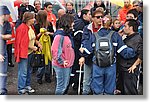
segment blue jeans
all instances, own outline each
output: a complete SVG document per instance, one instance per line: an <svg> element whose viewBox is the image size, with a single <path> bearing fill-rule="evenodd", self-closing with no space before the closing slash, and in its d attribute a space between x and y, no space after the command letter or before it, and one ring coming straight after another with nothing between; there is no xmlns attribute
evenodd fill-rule
<svg viewBox="0 0 150 102"><path fill-rule="evenodd" d="M7 93L6 83L7 81L7 69L8 63L8 59L7 55L3 57L5 58L4 61L5 62L0 62L0 94L6 95Z"/></svg>
<svg viewBox="0 0 150 102"><path fill-rule="evenodd" d="M71 71L71 68L60 68L56 66L53 66L54 70L55 70L56 74L57 83L55 93L57 95L63 95L65 91L66 90L69 83Z"/></svg>
<svg viewBox="0 0 150 102"><path fill-rule="evenodd" d="M108 94L113 95L114 93L115 88L116 90L116 64L114 64L110 66L105 68L99 67L97 65L93 64L93 70L92 77L91 88L94 94L98 95L99 94Z"/></svg>
<svg viewBox="0 0 150 102"><path fill-rule="evenodd" d="M91 91L90 85L91 83L92 69L92 65L88 65L84 64L84 72L83 85L83 93L81 94L86 95L88 95Z"/></svg>
<svg viewBox="0 0 150 102"><path fill-rule="evenodd" d="M31 84L31 67L29 63L30 63L31 58L33 54L32 53L28 55L28 58L21 58L19 63L18 64L18 92L21 93L25 93L27 86L28 88Z"/></svg>

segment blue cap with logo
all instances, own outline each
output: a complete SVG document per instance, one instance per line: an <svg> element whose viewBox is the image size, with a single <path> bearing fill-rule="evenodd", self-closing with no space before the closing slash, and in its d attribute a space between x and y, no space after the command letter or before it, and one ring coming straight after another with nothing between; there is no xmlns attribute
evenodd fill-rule
<svg viewBox="0 0 150 102"><path fill-rule="evenodd" d="M9 15L10 13L9 8L8 10L7 6L0 6L0 15Z"/></svg>

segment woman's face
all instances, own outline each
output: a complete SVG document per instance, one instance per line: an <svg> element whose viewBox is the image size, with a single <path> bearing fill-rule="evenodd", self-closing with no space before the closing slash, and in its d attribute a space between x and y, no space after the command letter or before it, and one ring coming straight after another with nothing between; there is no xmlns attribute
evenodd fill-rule
<svg viewBox="0 0 150 102"><path fill-rule="evenodd" d="M35 18L30 19L28 22L31 24L29 25L33 25L35 21Z"/></svg>
<svg viewBox="0 0 150 102"><path fill-rule="evenodd" d="M119 20L116 20L113 25L113 27L117 29L120 28L121 24Z"/></svg>

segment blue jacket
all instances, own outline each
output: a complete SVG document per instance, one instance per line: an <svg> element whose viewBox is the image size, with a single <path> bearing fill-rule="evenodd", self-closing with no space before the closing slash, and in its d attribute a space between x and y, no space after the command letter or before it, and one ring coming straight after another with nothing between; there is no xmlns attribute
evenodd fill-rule
<svg viewBox="0 0 150 102"><path fill-rule="evenodd" d="M89 22L84 20L85 19L80 19L82 18L75 20L74 23L74 37L73 35L75 47L77 50L80 48L81 44L82 35L84 27L89 24Z"/></svg>
<svg viewBox="0 0 150 102"><path fill-rule="evenodd" d="M82 48L84 48L84 54L83 52L82 56L87 57L93 55L94 57L95 43L96 39L93 33L92 26L92 24L90 24L84 28L82 39L82 43L81 44ZM136 55L136 51L135 53L134 49L127 47L127 45L125 45L123 41L121 36L116 32L112 35L112 39L111 39L113 43L115 52L114 56L115 55L118 53L126 59L128 59L132 58ZM109 31L113 31L110 29L108 30L104 28L101 28L98 32L99 35L101 36L105 36L111 32ZM92 60L92 59L88 59L88 63L86 60L85 62L86 64L91 62ZM95 60L93 57L93 62Z"/></svg>

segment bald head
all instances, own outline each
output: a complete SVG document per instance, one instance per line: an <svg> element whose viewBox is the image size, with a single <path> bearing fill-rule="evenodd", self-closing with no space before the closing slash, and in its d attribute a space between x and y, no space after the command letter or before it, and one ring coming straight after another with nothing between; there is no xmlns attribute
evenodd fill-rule
<svg viewBox="0 0 150 102"><path fill-rule="evenodd" d="M124 0L124 7L128 8L130 5L130 0Z"/></svg>
<svg viewBox="0 0 150 102"><path fill-rule="evenodd" d="M29 0L22 0L23 5L26 5L24 6L29 5Z"/></svg>
<svg viewBox="0 0 150 102"><path fill-rule="evenodd" d="M59 19L62 15L66 14L65 10L63 9L59 9L58 12L58 17Z"/></svg>

